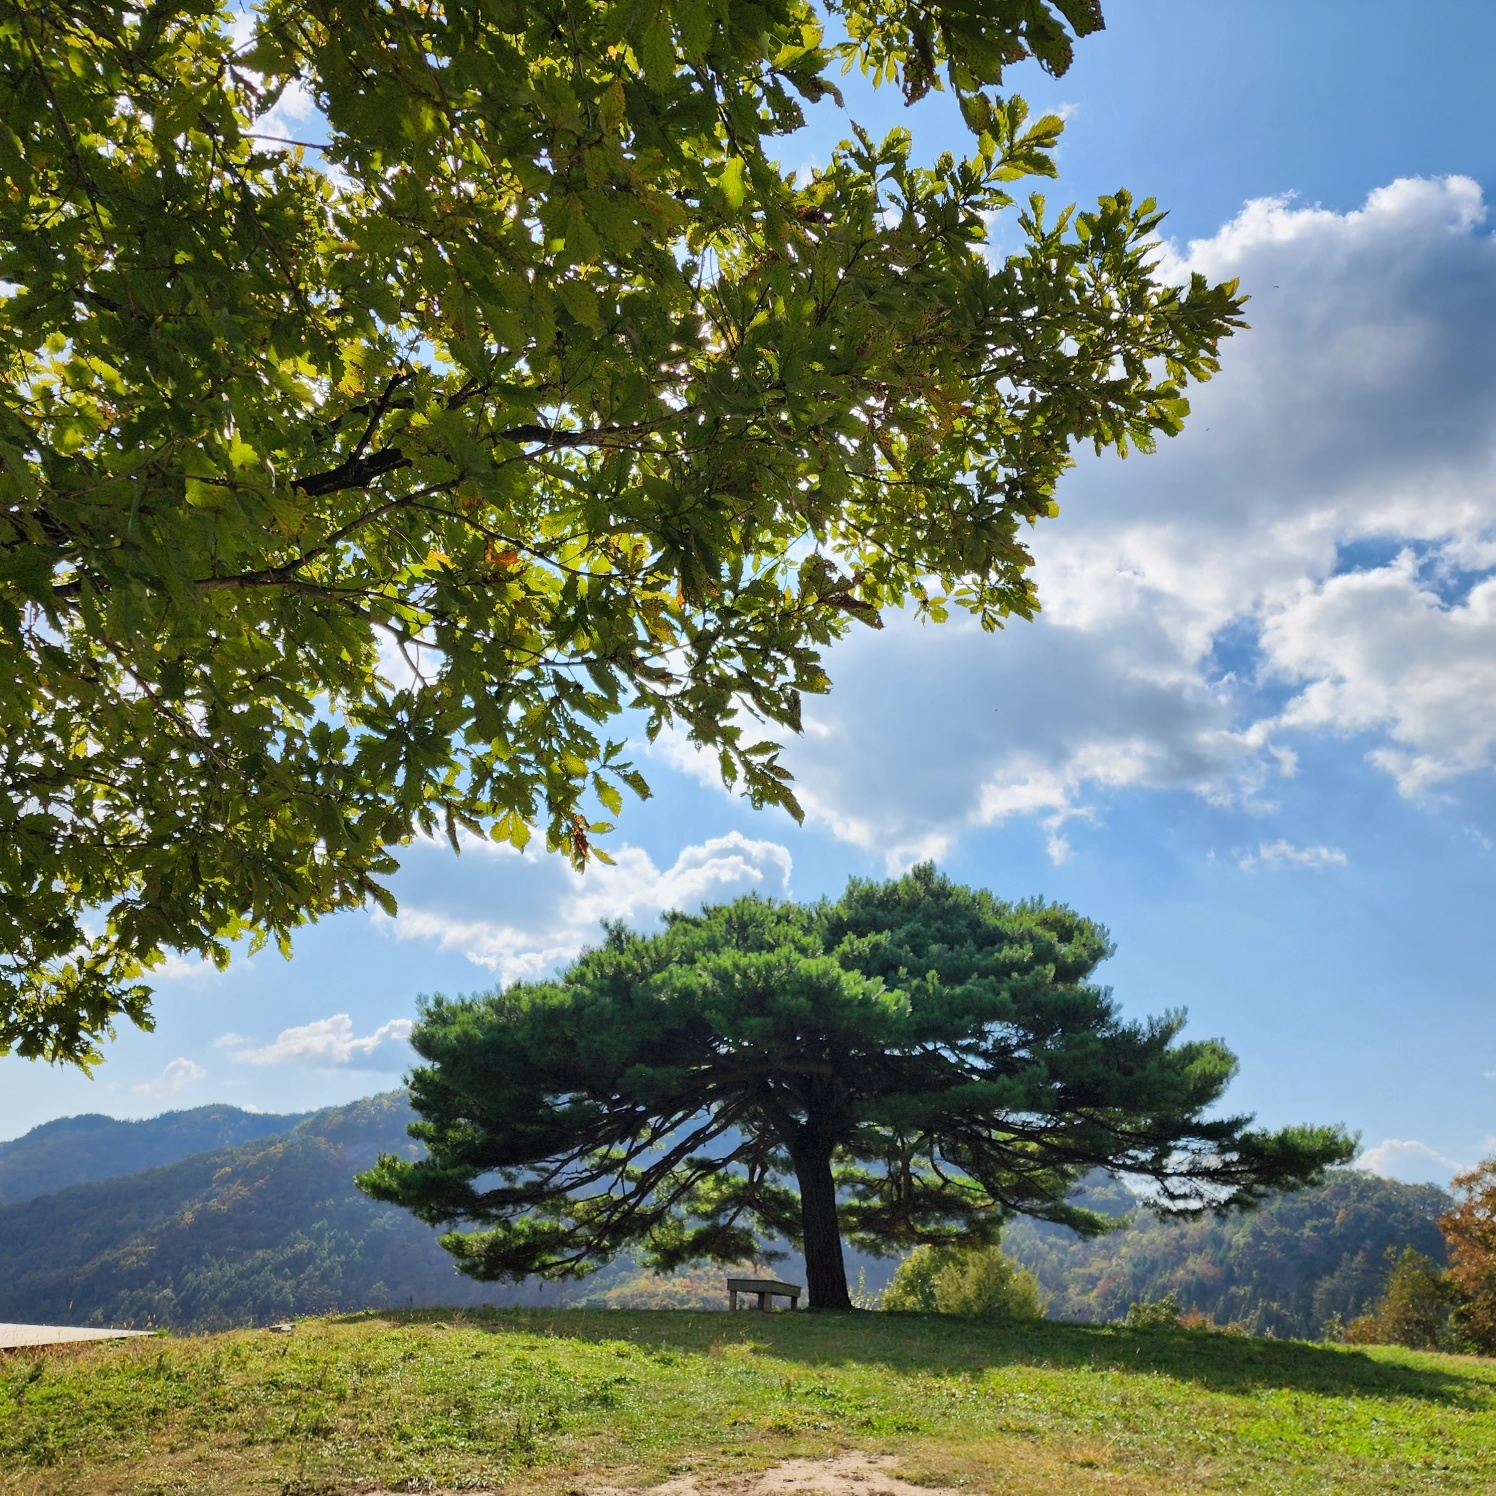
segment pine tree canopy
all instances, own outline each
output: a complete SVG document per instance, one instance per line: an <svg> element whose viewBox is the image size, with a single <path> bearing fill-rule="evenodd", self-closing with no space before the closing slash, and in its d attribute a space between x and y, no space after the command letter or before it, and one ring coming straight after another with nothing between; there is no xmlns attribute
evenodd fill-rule
<svg viewBox="0 0 1496 1496"><path fill-rule="evenodd" d="M1029 56L1062 73L1076 38L1101 27L1096 0L261 0L245 13L216 0L0 0L0 1050L90 1065L118 1017L149 1026L149 972L173 949L225 964L234 940L286 942L303 921L388 895L395 850L421 833L545 842L584 864L627 790L649 793L611 723L630 708L651 735L669 726L709 751L754 803L797 808L772 736L799 729L802 693L824 691L823 650L850 626L907 607L935 620L960 607L991 628L1037 608L1023 531L1055 510L1055 485L1077 444L1144 450L1181 427L1186 383L1209 377L1242 305L1233 285L1161 284L1154 271L1158 209L1121 191L1084 212L1054 211L1015 184L1051 175L1060 122L999 91L1005 67ZM951 89L970 130L969 153L917 164L905 130L877 139L844 119L845 143L809 173L777 163L809 107L836 112L843 64L908 97ZM299 144L269 114L289 96L316 107ZM989 257L987 221L1005 213L1013 254Z"/></svg>
<svg viewBox="0 0 1496 1496"><path fill-rule="evenodd" d="M951 883L926 864L893 883L852 882L842 900L806 906L750 898L667 919L664 933L644 937L617 926L554 981L518 985L483 996L426 1002L410 1041L424 1061L409 1077L416 1135L430 1152L418 1163L385 1156L359 1182L370 1193L453 1229L442 1239L464 1272L480 1278L579 1277L627 1247L663 1270L697 1259L729 1262L755 1256L768 1238L803 1250L812 1307L848 1307L841 1240L878 1253L915 1245L992 1241L1014 1212L1097 1232L1112 1224L1067 1200L1077 1179L1099 1166L1148 1180L1163 1201L1182 1207L1251 1205L1268 1190L1304 1186L1355 1151L1339 1127L1296 1127L1267 1133L1215 1110L1236 1064L1220 1041L1181 1041L1182 1014L1131 1022L1091 974L1111 949L1105 930L1061 906L1035 901L1011 904Z"/></svg>

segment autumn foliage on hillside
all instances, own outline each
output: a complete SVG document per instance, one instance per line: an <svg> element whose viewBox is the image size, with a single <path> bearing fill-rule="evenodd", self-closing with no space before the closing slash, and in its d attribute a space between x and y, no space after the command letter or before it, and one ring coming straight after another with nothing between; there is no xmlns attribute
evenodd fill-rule
<svg viewBox="0 0 1496 1496"><path fill-rule="evenodd" d="M1450 1261L1449 1278L1460 1298L1459 1318L1471 1346L1487 1353L1496 1351L1496 1156L1452 1181L1458 1194L1456 1206L1439 1220Z"/></svg>

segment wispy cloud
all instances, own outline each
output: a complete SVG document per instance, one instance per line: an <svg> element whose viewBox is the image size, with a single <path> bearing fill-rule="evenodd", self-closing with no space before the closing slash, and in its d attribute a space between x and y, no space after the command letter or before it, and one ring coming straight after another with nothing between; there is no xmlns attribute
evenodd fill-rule
<svg viewBox="0 0 1496 1496"><path fill-rule="evenodd" d="M226 971L220 969L211 962L196 954L185 955L168 950L162 963L148 971L148 981L184 982L205 981L226 975ZM232 970L240 974L252 968L253 958L235 959Z"/></svg>
<svg viewBox="0 0 1496 1496"><path fill-rule="evenodd" d="M235 1060L254 1065L304 1064L327 1067L352 1065L357 1059L365 1059L387 1045L404 1043L411 1033L412 1021L405 1018L392 1019L368 1035L356 1036L351 1015L341 1013L303 1025L283 1029L272 1043L259 1048L241 1034L227 1033L215 1042L215 1046L229 1051Z"/></svg>
<svg viewBox="0 0 1496 1496"><path fill-rule="evenodd" d="M195 1061L185 1057L178 1057L165 1066L159 1076L152 1080L133 1087L135 1094L157 1096L173 1096L178 1094L186 1087L206 1078L207 1071Z"/></svg>
<svg viewBox="0 0 1496 1496"><path fill-rule="evenodd" d="M1348 859L1343 851L1322 845L1298 847L1283 839L1272 842L1260 843L1256 851L1246 853L1238 857L1238 867L1250 871L1260 866L1270 870L1285 867L1317 869L1347 865Z"/></svg>

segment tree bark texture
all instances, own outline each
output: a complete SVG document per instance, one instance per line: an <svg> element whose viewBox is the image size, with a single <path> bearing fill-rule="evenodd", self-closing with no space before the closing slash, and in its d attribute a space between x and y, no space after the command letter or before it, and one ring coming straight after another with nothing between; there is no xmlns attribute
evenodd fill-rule
<svg viewBox="0 0 1496 1496"><path fill-rule="evenodd" d="M809 1308L814 1309L848 1309L852 1307L847 1281L838 1219L830 1149L796 1150L794 1160L800 1192Z"/></svg>

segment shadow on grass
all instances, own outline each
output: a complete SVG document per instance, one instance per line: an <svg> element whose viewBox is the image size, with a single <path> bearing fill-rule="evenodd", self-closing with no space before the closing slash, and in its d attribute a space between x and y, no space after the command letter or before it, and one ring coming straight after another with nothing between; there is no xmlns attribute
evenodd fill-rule
<svg viewBox="0 0 1496 1496"><path fill-rule="evenodd" d="M1052 1322L1012 1325L919 1314L725 1313L678 1311L472 1309L459 1311L374 1312L353 1317L402 1323L461 1322L477 1326L590 1340L621 1340L693 1353L750 1342L760 1351L803 1366L881 1365L903 1375L961 1376L1014 1366L1161 1374L1214 1391L1232 1393L1279 1389L1342 1397L1410 1398L1466 1406L1496 1406L1496 1366L1480 1360L1382 1359L1351 1348L1178 1330L1142 1330Z"/></svg>

